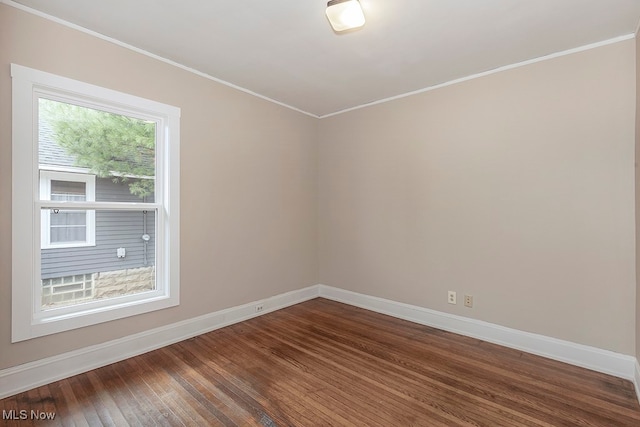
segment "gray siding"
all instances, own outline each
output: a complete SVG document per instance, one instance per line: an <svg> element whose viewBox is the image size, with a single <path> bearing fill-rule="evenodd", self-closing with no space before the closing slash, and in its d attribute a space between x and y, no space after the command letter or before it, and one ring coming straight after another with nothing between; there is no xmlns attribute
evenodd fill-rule
<svg viewBox="0 0 640 427"><path fill-rule="evenodd" d="M147 264L144 263L144 243L142 239L144 215L142 211L96 211L96 246L89 247L54 249L45 249L41 251L42 279L73 275L86 274L155 265L155 216L153 210L147 213L147 233L151 238L147 246ZM96 201L140 202L140 198L131 194L127 184L117 184L106 178L97 178L96 183ZM116 249L122 247L126 249L126 258L117 258Z"/></svg>
<svg viewBox="0 0 640 427"><path fill-rule="evenodd" d="M114 183L111 178L96 178L96 201L103 202L153 202L153 196L148 197L143 200L129 191L128 183Z"/></svg>

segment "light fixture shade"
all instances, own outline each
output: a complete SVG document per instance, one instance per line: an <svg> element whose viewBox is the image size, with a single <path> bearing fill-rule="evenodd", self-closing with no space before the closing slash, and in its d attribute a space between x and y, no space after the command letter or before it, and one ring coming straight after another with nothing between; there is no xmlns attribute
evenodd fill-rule
<svg viewBox="0 0 640 427"><path fill-rule="evenodd" d="M364 26L365 21L365 16L358 0L332 0L327 3L326 14L333 29L337 32L344 31Z"/></svg>

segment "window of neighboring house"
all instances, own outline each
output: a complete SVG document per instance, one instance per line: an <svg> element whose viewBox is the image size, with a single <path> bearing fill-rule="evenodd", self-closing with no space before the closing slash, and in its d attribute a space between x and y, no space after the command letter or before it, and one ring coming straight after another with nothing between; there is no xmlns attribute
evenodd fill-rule
<svg viewBox="0 0 640 427"><path fill-rule="evenodd" d="M95 210L66 210L60 209L54 210L48 209L41 212L41 245L42 249L53 248L66 248L88 246L95 246ZM95 201L95 175L40 170L40 194L42 200L73 202Z"/></svg>
<svg viewBox="0 0 640 427"><path fill-rule="evenodd" d="M19 341L174 306L179 302L179 108L12 64L13 116L13 195L12 342Z"/></svg>

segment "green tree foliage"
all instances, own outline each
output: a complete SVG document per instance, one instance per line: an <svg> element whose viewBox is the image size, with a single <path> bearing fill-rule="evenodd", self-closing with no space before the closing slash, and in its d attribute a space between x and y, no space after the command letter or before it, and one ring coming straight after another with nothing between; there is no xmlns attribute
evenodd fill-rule
<svg viewBox="0 0 640 427"><path fill-rule="evenodd" d="M88 168L99 177L111 177L115 183L127 183L131 193L140 197L147 196L154 193L154 179L148 179L155 176L155 123L126 116L54 101L41 99L39 113L52 126L58 145L75 158L76 166ZM138 179L143 176L147 179Z"/></svg>

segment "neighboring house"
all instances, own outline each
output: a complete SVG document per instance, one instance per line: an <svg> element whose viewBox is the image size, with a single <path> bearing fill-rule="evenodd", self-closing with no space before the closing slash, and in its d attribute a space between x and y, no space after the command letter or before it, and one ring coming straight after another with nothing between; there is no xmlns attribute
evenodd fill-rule
<svg viewBox="0 0 640 427"><path fill-rule="evenodd" d="M110 297L154 289L155 243L155 218L153 212L79 211L55 211L46 209L42 214L41 239L41 275L43 287L42 306L54 306L78 302L83 300ZM141 201L138 196L131 194L128 183L116 183L111 177L99 178L88 169L77 166L76 159L65 151L57 142L52 127L41 118L39 126L39 161L41 198L53 200L135 202ZM149 196L144 201L152 201Z"/></svg>

